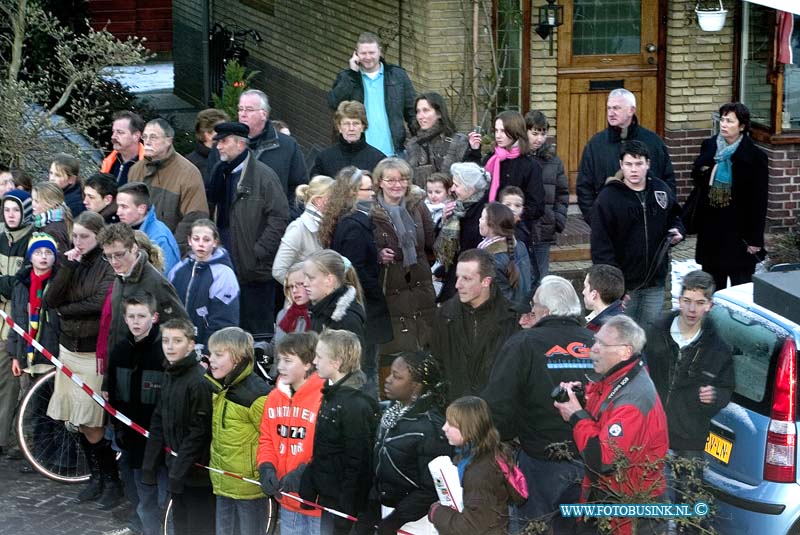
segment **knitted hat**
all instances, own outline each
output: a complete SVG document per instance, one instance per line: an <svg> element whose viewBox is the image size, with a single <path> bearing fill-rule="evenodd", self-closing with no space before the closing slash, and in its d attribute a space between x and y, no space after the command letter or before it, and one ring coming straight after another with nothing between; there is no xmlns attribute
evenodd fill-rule
<svg viewBox="0 0 800 535"><path fill-rule="evenodd" d="M477 191L484 191L488 186L491 179L483 168L474 163L469 162L465 163L454 163L451 167L451 173L454 179L458 180L465 186L473 188Z"/></svg>
<svg viewBox="0 0 800 535"><path fill-rule="evenodd" d="M53 238L49 234L40 232L34 232L29 241L26 258L30 260L32 253L37 249L44 247L50 249L56 256L58 253L57 248L58 250L57 244Z"/></svg>
<svg viewBox="0 0 800 535"><path fill-rule="evenodd" d="M2 198L3 202L8 199L17 203L22 215L21 221L18 227L14 228L9 228L9 230L14 230L21 227L26 226L31 224L33 216L31 195L26 191L18 189L14 189L7 192Z"/></svg>

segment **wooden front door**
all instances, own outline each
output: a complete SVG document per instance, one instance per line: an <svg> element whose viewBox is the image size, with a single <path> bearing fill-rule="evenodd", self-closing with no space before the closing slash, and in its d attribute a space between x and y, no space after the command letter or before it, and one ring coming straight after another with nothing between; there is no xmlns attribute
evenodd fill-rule
<svg viewBox="0 0 800 535"><path fill-rule="evenodd" d="M635 94L637 101L637 116L641 124L652 130L660 129L658 113L660 51L659 40L659 0L564 0L564 24L558 30L557 129L557 149L569 175L570 191L574 196L578 167L583 148L592 135L606 127L606 102L609 91L622 86Z"/></svg>

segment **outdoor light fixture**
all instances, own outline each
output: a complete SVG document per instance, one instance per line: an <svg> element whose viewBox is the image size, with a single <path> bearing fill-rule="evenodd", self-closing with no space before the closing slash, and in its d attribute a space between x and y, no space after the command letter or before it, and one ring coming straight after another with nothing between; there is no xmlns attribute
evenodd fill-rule
<svg viewBox="0 0 800 535"><path fill-rule="evenodd" d="M563 24L563 6L556 4L556 0L547 0L547 4L538 8L538 24L535 30L538 35L543 39L547 39L549 36L550 55L553 56L553 37L555 32L555 28Z"/></svg>

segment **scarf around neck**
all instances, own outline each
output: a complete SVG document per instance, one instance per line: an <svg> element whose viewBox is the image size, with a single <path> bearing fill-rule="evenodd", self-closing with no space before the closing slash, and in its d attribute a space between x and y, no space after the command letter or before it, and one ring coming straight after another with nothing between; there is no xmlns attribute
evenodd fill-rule
<svg viewBox="0 0 800 535"><path fill-rule="evenodd" d="M52 222L64 221L64 204L62 204L57 207L50 209L40 214L34 216L34 227L41 228Z"/></svg>
<svg viewBox="0 0 800 535"><path fill-rule="evenodd" d="M32 269L30 275L29 302L29 328L28 333L35 341L40 325L40 312L42 299L45 286L52 273L52 269L41 275L37 275ZM30 369L33 365L35 349L32 344L27 344L27 362Z"/></svg>
<svg viewBox="0 0 800 535"><path fill-rule="evenodd" d="M489 192L489 202L495 201L500 185L500 165L502 161L518 158L522 154L517 143L515 143L510 150L497 146L495 149L494 154L490 157L485 166L485 170L491 175L491 182Z"/></svg>
<svg viewBox="0 0 800 535"><path fill-rule="evenodd" d="M308 305L299 305L295 303L292 303L284 316L279 323L279 327L286 333L296 332L297 325L300 318L303 318L305 322L305 330L308 331L311 327L311 320L308 311Z"/></svg>
<svg viewBox="0 0 800 535"><path fill-rule="evenodd" d="M709 194L709 203L715 207L725 207L729 205L732 180L732 168L731 157L739 147L744 135L740 135L733 143L728 144L721 134L718 134L716 142L717 148L714 159L716 163L711 175L711 186Z"/></svg>
<svg viewBox="0 0 800 535"><path fill-rule="evenodd" d="M468 199L456 201L454 210L444 222L440 231L434 243L434 253L437 260L447 269L451 266L460 248L460 221L471 207L482 199L486 190L476 190Z"/></svg>
<svg viewBox="0 0 800 535"><path fill-rule="evenodd" d="M386 203L382 193L378 193L378 201L381 207L387 212L396 231L403 255L403 266L408 267L417 263L417 252L416 227L410 213L406 207L406 199L402 198L399 205L393 205Z"/></svg>

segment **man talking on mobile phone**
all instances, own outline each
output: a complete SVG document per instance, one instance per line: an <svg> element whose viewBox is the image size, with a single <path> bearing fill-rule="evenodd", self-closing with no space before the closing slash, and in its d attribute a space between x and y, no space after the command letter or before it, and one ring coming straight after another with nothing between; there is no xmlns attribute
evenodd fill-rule
<svg viewBox="0 0 800 535"><path fill-rule="evenodd" d="M398 66L384 62L378 36L370 32L364 32L358 38L355 50L349 60L349 66L339 73L328 96L328 106L335 111L341 101L354 100L363 103L366 109L368 128L365 133L367 143L383 152L386 156L396 156L404 148L407 124L410 128L415 118L415 89L405 70Z"/></svg>

